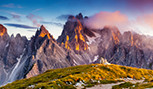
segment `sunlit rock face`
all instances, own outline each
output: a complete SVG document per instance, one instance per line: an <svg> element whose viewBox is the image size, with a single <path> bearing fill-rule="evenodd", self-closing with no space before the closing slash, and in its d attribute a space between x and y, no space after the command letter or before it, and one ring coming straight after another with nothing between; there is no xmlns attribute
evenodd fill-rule
<svg viewBox="0 0 153 89"><path fill-rule="evenodd" d="M66 34L65 43L62 45L63 44L59 45L59 44L50 34L49 36L51 37L48 37L47 33L44 37L40 37L42 27L41 29L37 31L35 36L32 38L31 43L32 41L31 46L33 50L34 48L35 52L31 53L33 54L33 56L31 60L33 63L32 69L29 72L26 76L26 78L31 78L29 77L35 76L44 72L49 69L63 68L66 67L72 66L85 64L89 64L89 62L90 56L86 53L85 53L81 55L77 55L79 54L75 53L76 50L72 48L71 48L69 40L70 40L69 36L67 35ZM42 44L39 44L40 43Z"/></svg>
<svg viewBox="0 0 153 89"><path fill-rule="evenodd" d="M49 69L62 68L66 67L71 66L68 60L67 59L67 52L61 47L57 44L56 40L53 39L51 35L50 36L49 38L47 33L44 37L40 37L40 36L41 33L42 35L41 28L40 29L40 33L40 34L39 33L39 32L38 30L33 40L31 41L33 42L32 47L35 47L35 51L33 55L32 62L33 60L33 65L34 65L30 71L26 76L28 78L39 74L44 72ZM38 46L37 46L34 44L38 44Z"/></svg>
<svg viewBox="0 0 153 89"><path fill-rule="evenodd" d="M74 17L75 16L69 16L68 20L64 26L64 29L61 35L57 40L59 43L64 43L66 46L67 49L69 45L69 48L76 51L76 52L83 51L84 51L88 49L88 44L86 42L87 38L86 38L84 30L85 28L83 26L83 19L84 19L81 13L79 14L78 15ZM69 40L66 39L69 38Z"/></svg>
<svg viewBox="0 0 153 89"><path fill-rule="evenodd" d="M0 26L0 35L1 37L6 34L7 34L7 30L1 23Z"/></svg>
<svg viewBox="0 0 153 89"><path fill-rule="evenodd" d="M50 34L43 25L40 27L40 32L39 37L45 37L47 34L48 39L52 38L51 37Z"/></svg>

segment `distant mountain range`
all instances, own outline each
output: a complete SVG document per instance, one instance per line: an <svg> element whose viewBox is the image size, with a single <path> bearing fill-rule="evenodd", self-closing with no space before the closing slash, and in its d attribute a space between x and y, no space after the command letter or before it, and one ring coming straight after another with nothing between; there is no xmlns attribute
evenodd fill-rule
<svg viewBox="0 0 153 89"><path fill-rule="evenodd" d="M128 31L121 34L117 27L110 26L106 26L102 29L90 29L84 25L84 20L89 18L87 17L83 17L81 13L76 16L70 16L64 26L63 31L56 41L43 25L37 30L35 35L29 40L25 37L17 33L16 37L8 35L7 30L3 25L0 25L0 85L4 85L8 83L19 79L32 77L42 73L49 69L61 68L79 65L95 63L100 63L101 57L106 59L110 63L129 66L141 68L153 69L153 38L142 35Z"/></svg>

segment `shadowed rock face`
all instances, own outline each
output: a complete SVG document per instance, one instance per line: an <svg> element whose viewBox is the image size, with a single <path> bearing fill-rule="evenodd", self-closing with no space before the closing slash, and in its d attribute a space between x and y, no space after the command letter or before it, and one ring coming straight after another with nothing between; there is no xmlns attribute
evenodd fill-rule
<svg viewBox="0 0 153 89"><path fill-rule="evenodd" d="M0 84L3 85L16 80L24 78L29 78L35 76L44 72L49 69L62 68L66 67L86 64L95 63L100 63L101 57L107 59L109 63L113 63L116 64L136 67L141 68L146 68L153 69L153 38L142 35L137 34L129 31L121 34L117 27L106 26L102 29L91 29L84 26L83 23L84 19L88 19L88 17L83 17L81 13L76 16L69 16L68 20L64 26L63 30L57 41L52 36L43 25L37 30L35 35L28 41L26 37L22 37L18 33L15 38L12 34L11 38L7 33L7 29L2 25L0 25Z"/></svg>
<svg viewBox="0 0 153 89"><path fill-rule="evenodd" d="M117 28L108 27L104 27L101 31L102 32L98 34L102 35L96 39L95 40L93 43L89 45L90 51L92 54L99 55L99 58L102 57L106 58L110 63L116 64L129 66L141 68L147 68L152 69L153 56L152 51L153 53L153 43L152 45L153 38L142 35L136 34L138 33L133 33L129 31L122 34L117 30ZM96 63L99 63L100 61L101 60L97 60Z"/></svg>
<svg viewBox="0 0 153 89"><path fill-rule="evenodd" d="M32 44L33 47L31 48L36 49L32 59L33 63L34 63L32 68L28 74L25 76L28 78L39 74L44 72L49 69L62 68L72 66L84 64L89 64L89 60L90 56L86 53L85 53L81 55L76 54L75 51L71 50L74 48L69 49L65 47L67 46L61 44L60 46L55 39L50 35L52 37L48 37L46 34L45 37L42 37L38 36L42 33L41 27L40 30L37 31L36 34L33 38L33 40L31 40ZM69 37L68 37L65 39L69 42ZM70 45L68 42L67 44ZM37 44L38 46L35 45ZM40 43L42 44L39 44Z"/></svg>
<svg viewBox="0 0 153 89"><path fill-rule="evenodd" d="M1 33L0 38L0 84L2 84L9 79L10 76L12 71L13 71L19 60L18 60L24 51L25 48L27 44L27 38L25 37L21 37L18 33L15 38L13 35L10 38L7 33L7 29L2 25L0 25L0 35Z"/></svg>

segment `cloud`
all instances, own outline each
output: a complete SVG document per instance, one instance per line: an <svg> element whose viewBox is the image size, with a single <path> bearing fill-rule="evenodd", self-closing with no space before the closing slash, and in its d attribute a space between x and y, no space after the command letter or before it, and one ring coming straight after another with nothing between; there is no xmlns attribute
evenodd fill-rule
<svg viewBox="0 0 153 89"><path fill-rule="evenodd" d="M61 20L67 20L69 16L72 16L69 14L65 15L61 15L57 17L56 18L56 19Z"/></svg>
<svg viewBox="0 0 153 89"><path fill-rule="evenodd" d="M1 7L14 8L22 8L22 6L13 4L14 3L8 3L10 4L1 5Z"/></svg>
<svg viewBox="0 0 153 89"><path fill-rule="evenodd" d="M33 32L37 32L33 30L28 30L26 31Z"/></svg>
<svg viewBox="0 0 153 89"><path fill-rule="evenodd" d="M153 35L153 13L148 13L150 14L145 14L137 17L135 21L134 20L132 24L131 22L132 27L136 27L133 29L138 30L143 34L149 35Z"/></svg>
<svg viewBox="0 0 153 89"><path fill-rule="evenodd" d="M153 30L153 13L149 14L147 14L140 16L138 16L137 21L141 23L142 24L146 24L152 28Z"/></svg>
<svg viewBox="0 0 153 89"><path fill-rule="evenodd" d="M5 23L3 24L9 26L14 27L27 29L37 29L37 27L34 27L26 25L20 24L9 23Z"/></svg>
<svg viewBox="0 0 153 89"><path fill-rule="evenodd" d="M39 8L34 10L31 12L36 12L42 10L42 8Z"/></svg>
<svg viewBox="0 0 153 89"><path fill-rule="evenodd" d="M106 26L114 26L118 27L121 32L122 33L126 31L133 31L140 34L149 35L153 36L153 13L140 15L136 17L133 18L135 19L129 19L126 15L119 12L120 11L117 11L113 12L101 12L96 14L92 16L87 19L84 20L84 25L89 28L94 29L103 29L105 25Z"/></svg>
<svg viewBox="0 0 153 89"><path fill-rule="evenodd" d="M12 16L12 18L17 20L20 21L20 18L25 16L25 15L18 13L6 10L0 10L2 12L7 13Z"/></svg>
<svg viewBox="0 0 153 89"><path fill-rule="evenodd" d="M48 24L55 25L61 27L63 27L63 24L62 23L52 22L41 21L40 23L44 24Z"/></svg>
<svg viewBox="0 0 153 89"><path fill-rule="evenodd" d="M94 29L101 29L106 25L108 25L113 26L111 25L116 26L117 26L121 24L126 23L128 21L128 17L126 15L122 14L118 11L114 12L101 12L94 15L85 20L84 23L87 27Z"/></svg>
<svg viewBox="0 0 153 89"><path fill-rule="evenodd" d="M42 26L39 24L39 21L42 21L44 19L41 17L37 16L33 14L30 14L26 16L31 22L32 20L33 25L38 27Z"/></svg>
<svg viewBox="0 0 153 89"><path fill-rule="evenodd" d="M20 18L25 16L25 15L14 12L11 11L1 10L0 11L6 12L4 13L7 13L12 16L12 18L17 20L18 21L22 20Z"/></svg>
<svg viewBox="0 0 153 89"><path fill-rule="evenodd" d="M13 18L19 20L20 20L20 17L24 15L22 15L14 12L9 12L9 13L12 17Z"/></svg>
<svg viewBox="0 0 153 89"><path fill-rule="evenodd" d="M9 20L9 18L5 16L0 16L0 20Z"/></svg>

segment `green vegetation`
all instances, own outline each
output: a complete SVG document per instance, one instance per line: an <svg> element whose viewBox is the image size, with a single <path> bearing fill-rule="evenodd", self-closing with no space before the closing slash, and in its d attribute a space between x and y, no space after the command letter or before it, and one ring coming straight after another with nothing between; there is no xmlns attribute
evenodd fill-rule
<svg viewBox="0 0 153 89"><path fill-rule="evenodd" d="M152 79L153 75L153 71L151 70L134 68L130 67L123 66L111 64L112 65L95 64L91 64L89 65L83 65L71 67L60 69L53 69L49 70L44 73L34 77L28 79L24 79L15 81L14 82L0 88L1 89L33 89L31 88L37 89L41 88L42 89L73 89L77 87L75 86L82 85L85 89L85 87L89 87L93 86L97 84L101 84L114 83L120 81L121 81L122 78L126 78L128 77L133 78L139 80L139 79L143 79L145 78L147 80Z"/></svg>
<svg viewBox="0 0 153 89"><path fill-rule="evenodd" d="M153 87L153 82L149 82L139 83L133 84L129 82L127 82L117 85L113 86L112 89L122 89L126 88L131 89L144 89L148 88L152 89Z"/></svg>
<svg viewBox="0 0 153 89"><path fill-rule="evenodd" d="M112 89L121 89L130 87L134 85L135 84L133 84L130 82L126 82L118 85L113 86Z"/></svg>
<svg viewBox="0 0 153 89"><path fill-rule="evenodd" d="M149 82L149 83L140 84L136 84L134 88L131 89L139 89L152 88L153 87L153 83Z"/></svg>

